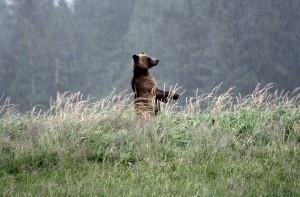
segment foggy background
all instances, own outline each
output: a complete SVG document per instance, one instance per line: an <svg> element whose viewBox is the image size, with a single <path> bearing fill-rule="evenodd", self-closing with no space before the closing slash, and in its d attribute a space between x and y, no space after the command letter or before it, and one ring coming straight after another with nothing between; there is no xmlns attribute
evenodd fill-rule
<svg viewBox="0 0 300 197"><path fill-rule="evenodd" d="M237 86L235 91L244 94L250 93L258 83L264 84L272 82L277 88L289 91L299 87L300 65L300 0L254 0L250 1L232 0L125 0L76 0L72 1L56 0L0 0L0 96L11 97L11 103L19 104L22 112L38 104L49 106L50 97L55 97L57 92L80 92L98 99L107 95L112 92L114 88L118 91L127 89L131 92L130 82L132 75L132 55L143 51L160 60L159 65L150 70L161 88L177 85L186 91L183 96L195 95L197 88L200 93L208 93L216 86L223 82L222 88L226 89L231 86Z"/></svg>

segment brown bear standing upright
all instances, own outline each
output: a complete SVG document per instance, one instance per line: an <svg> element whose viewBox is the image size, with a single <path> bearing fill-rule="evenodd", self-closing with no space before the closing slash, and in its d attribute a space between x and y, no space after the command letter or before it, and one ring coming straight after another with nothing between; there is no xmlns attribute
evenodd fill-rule
<svg viewBox="0 0 300 197"><path fill-rule="evenodd" d="M156 82L153 76L149 74L148 69L158 64L159 60L153 58L146 54L142 52L141 54L132 56L133 60L133 77L131 82L132 88L135 94L134 98L135 98L134 104L137 116L144 119L150 118L152 116L157 114L160 110L160 101L167 102L168 98L172 98L176 101L179 97L179 95L172 92L159 90Z"/></svg>

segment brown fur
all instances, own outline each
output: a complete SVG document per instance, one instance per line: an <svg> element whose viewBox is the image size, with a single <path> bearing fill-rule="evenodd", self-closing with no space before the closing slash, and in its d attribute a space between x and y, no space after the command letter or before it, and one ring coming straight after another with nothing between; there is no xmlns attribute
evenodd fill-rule
<svg viewBox="0 0 300 197"><path fill-rule="evenodd" d="M142 52L141 54L132 56L133 60L133 77L131 82L132 88L135 94L135 99L134 103L137 116L141 118L149 118L152 116L157 114L160 110L160 101L167 102L168 98L172 98L176 101L179 97L179 95L172 92L159 90L156 82L153 76L149 73L148 69L149 69L158 64L159 60L153 58L146 54Z"/></svg>

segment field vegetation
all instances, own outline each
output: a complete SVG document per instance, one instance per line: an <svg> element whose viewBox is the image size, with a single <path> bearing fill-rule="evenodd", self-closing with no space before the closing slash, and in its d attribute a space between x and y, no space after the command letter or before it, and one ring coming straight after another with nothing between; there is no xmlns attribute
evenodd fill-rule
<svg viewBox="0 0 300 197"><path fill-rule="evenodd" d="M0 196L300 196L300 93L298 89L290 93L275 91L270 84L264 87L257 86L253 93L244 97L234 94L233 88L223 93L218 93L218 87L208 94L187 98L185 104L173 103L164 104L160 115L147 122L136 122L132 105L132 95L125 92L113 93L104 99L97 101L79 94L58 94L56 99L51 102L51 108L44 113L34 108L29 112L21 114L8 100L0 108L1 115L0 122Z"/></svg>

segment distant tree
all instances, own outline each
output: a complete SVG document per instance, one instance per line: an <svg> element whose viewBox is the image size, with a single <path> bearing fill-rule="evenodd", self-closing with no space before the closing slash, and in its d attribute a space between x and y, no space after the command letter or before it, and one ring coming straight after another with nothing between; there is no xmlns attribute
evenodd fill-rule
<svg viewBox="0 0 300 197"><path fill-rule="evenodd" d="M277 87L291 90L299 86L295 72L299 75L299 56L294 52L299 51L299 18L300 14L296 10L300 7L298 2L291 3L284 1L263 1L242 2L237 0L225 1L218 0L214 1L201 0L203 1L189 0L184 2L172 1L163 12L164 16L161 24L158 30L165 29L161 34L164 39L161 41L166 48L162 54L168 54L168 64L165 73L172 73L172 77L179 81L182 86L188 89L188 93L195 91L197 87L202 93L208 91L218 84L222 82L224 88L231 86L237 86L237 91L245 94L251 92L258 83L267 83L274 82ZM189 80L185 80L187 76Z"/></svg>
<svg viewBox="0 0 300 197"><path fill-rule="evenodd" d="M0 30L1 28L0 35L0 96L3 94L7 94L9 89L9 86L12 74L12 68L8 67L5 61L9 61L5 58L7 56L9 52L8 50L9 46L9 42L8 41L10 38L10 29L8 21L9 16L10 17L7 4L6 4L4 0L0 0Z"/></svg>
<svg viewBox="0 0 300 197"><path fill-rule="evenodd" d="M51 73L49 81L52 81L51 86L51 92L53 96L56 92L73 91L80 91L80 80L82 68L78 67L80 66L76 64L75 50L76 52L76 45L74 31L74 14L68 6L65 0L60 0L53 8L52 16L50 25L47 27L47 31L44 41L45 54L43 55L47 58L46 62L49 69L49 73Z"/></svg>
<svg viewBox="0 0 300 197"><path fill-rule="evenodd" d="M74 2L75 22L75 32L77 64L82 68L82 90L93 95L98 97L108 95L116 86L119 90L127 87L124 84L124 70L130 62L131 53L127 48L124 42L124 38L128 31L133 8L135 1L127 1L117 0L113 1L107 0L92 1L86 0L77 0Z"/></svg>
<svg viewBox="0 0 300 197"><path fill-rule="evenodd" d="M32 76L35 62L35 53L34 51L37 47L37 43L34 38L40 33L36 27L33 24L37 22L38 5L38 1L31 0L27 1L21 0L15 0L11 2L10 9L12 13L11 18L11 23L13 26L13 30L10 43L9 53L5 57L5 67L11 71L9 75L10 79L6 84L9 88L7 93L12 99L18 103L29 103L31 96L36 95L36 90L35 86L36 82L34 77ZM22 98L22 100L18 100L18 98Z"/></svg>
<svg viewBox="0 0 300 197"><path fill-rule="evenodd" d="M291 4L286 1L261 1L243 2L236 0L232 0L226 8L226 14L222 23L228 27L228 36L227 40L222 47L225 51L223 59L227 58L230 61L223 67L221 74L218 78L225 78L224 73L229 73L230 80L225 83L238 86L240 91L246 93L250 91L259 83L268 83L273 82L277 88L292 90L298 86L297 78L295 74L299 74L300 69L296 69L299 65L299 55L296 55L296 51L300 51L299 43L299 39L296 38L299 33L299 19L300 15L298 11L299 7L299 3L295 2Z"/></svg>
<svg viewBox="0 0 300 197"><path fill-rule="evenodd" d="M7 39L9 35L7 34L9 34L8 30L8 26L7 22L6 22L9 16L8 7L4 0L0 0L0 25L1 29L0 34L0 47L2 50L0 51L5 50L5 49L8 45L7 44Z"/></svg>
<svg viewBox="0 0 300 197"><path fill-rule="evenodd" d="M20 104L20 108L24 109L37 104L48 105L51 96L55 94L58 89L57 81L55 78L57 71L54 69L58 67L57 55L69 50L64 47L71 45L62 42L64 42L73 36L68 35L62 35L56 30L68 32L66 26L57 24L65 20L63 17L58 20L59 9L63 9L64 14L70 14L64 6L63 1L59 1L58 7L55 5L53 0L12 0L10 4L12 31L9 52L5 56L4 64L8 73L10 73L9 80L6 84L7 86L7 93L15 103Z"/></svg>
<svg viewBox="0 0 300 197"><path fill-rule="evenodd" d="M197 88L200 93L209 91L215 86L222 82L221 79L215 78L218 72L218 68L222 66L223 62L221 62L219 56L221 52L221 45L224 40L226 35L225 28L219 19L221 15L222 11L215 1L203 1L190 0L182 2L183 1L172 2L170 8L163 10L163 18L161 23L159 29L163 29L164 45L167 46L164 50L163 54L168 54L166 72L171 74L168 76L172 79L168 80L175 82L187 90L186 95L194 95Z"/></svg>

